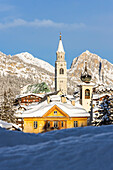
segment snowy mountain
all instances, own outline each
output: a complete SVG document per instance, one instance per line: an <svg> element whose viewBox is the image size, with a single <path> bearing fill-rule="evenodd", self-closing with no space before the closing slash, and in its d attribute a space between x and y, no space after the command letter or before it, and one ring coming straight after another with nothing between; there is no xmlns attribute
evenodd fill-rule
<svg viewBox="0 0 113 170"><path fill-rule="evenodd" d="M43 170L69 170L73 169L80 170L112 170L113 168L113 125L109 126L93 127L85 127L69 129L53 131L47 133L39 134L30 134L19 132L10 131L0 128L0 169L7 170L11 169L12 170L28 169Z"/></svg>
<svg viewBox="0 0 113 170"><path fill-rule="evenodd" d="M30 84L35 84L45 82L48 86L50 90L54 91L55 85L54 79L55 77L55 70L53 66L46 62L37 58L36 58L27 52L14 55L15 56L7 55L6 55L1 52L0 53L0 80L1 78L0 85L1 86L0 93L2 93L5 86L5 88L11 87L13 90L15 94L19 94L22 88L27 85ZM84 65L85 61L87 61L89 74L90 73L92 76L92 82L103 85L104 87L113 88L112 83L113 85L113 64L104 59L103 59L97 55L92 53L88 51L84 51L81 55L73 59L70 69L67 71L68 77L68 93L71 94L75 91L78 90L77 85L81 83L80 76L84 69Z"/></svg>
<svg viewBox="0 0 113 170"><path fill-rule="evenodd" d="M92 78L92 82L97 84L102 85L105 87L108 87L113 88L113 64L104 59L103 59L97 55L92 53L87 50L84 52L79 56L75 58L74 59L71 65L71 67L68 71L68 87L70 87L69 91L70 90L72 90L76 89L78 83L79 84L81 82L80 78L85 66L85 62L86 60L89 74L91 74Z"/></svg>
<svg viewBox="0 0 113 170"><path fill-rule="evenodd" d="M54 88L54 67L48 63L44 61L34 57L30 54L26 52L12 56L10 55L6 55L1 52L0 53L0 77L1 81L0 84L2 88L0 90L1 94L4 88L6 89L10 86L13 90L15 94L19 94L22 87L29 84L35 84L45 82L49 87L52 91Z"/></svg>
<svg viewBox="0 0 113 170"><path fill-rule="evenodd" d="M40 59L34 57L30 54L27 52L23 53L17 54L15 55L18 56L22 61L23 59L23 62L30 64L32 64L44 69L52 73L56 72L55 71L54 67L48 63Z"/></svg>

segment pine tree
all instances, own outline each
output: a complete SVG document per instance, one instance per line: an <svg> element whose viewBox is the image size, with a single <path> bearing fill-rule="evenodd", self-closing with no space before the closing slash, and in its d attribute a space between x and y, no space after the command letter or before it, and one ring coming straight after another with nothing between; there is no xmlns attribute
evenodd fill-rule
<svg viewBox="0 0 113 170"><path fill-rule="evenodd" d="M27 89L26 93L30 92L35 93L42 93L46 92L44 93L50 92L50 90L45 82L41 82L43 83L33 84L28 86Z"/></svg>
<svg viewBox="0 0 113 170"><path fill-rule="evenodd" d="M93 125L98 126L112 124L111 111L111 104L109 103L111 103L108 96L104 98L101 103L99 107L98 113L99 111L99 116L97 116L97 117L93 123Z"/></svg>
<svg viewBox="0 0 113 170"><path fill-rule="evenodd" d="M16 123L16 117L13 115L15 114L14 103L15 99L12 91L11 90L10 88L9 90L4 92L3 99L2 104L1 102L0 113L0 119L9 123Z"/></svg>

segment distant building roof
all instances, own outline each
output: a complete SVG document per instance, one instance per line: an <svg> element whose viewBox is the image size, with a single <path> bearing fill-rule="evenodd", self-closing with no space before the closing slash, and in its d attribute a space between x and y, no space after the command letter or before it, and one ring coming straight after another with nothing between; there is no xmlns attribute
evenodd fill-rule
<svg viewBox="0 0 113 170"><path fill-rule="evenodd" d="M18 95L17 94L16 99L28 96L32 96L30 95L35 96L43 98L45 95L46 94L41 94L31 93L28 93L24 94Z"/></svg>
<svg viewBox="0 0 113 170"><path fill-rule="evenodd" d="M103 93L101 94L93 94L93 99L99 99L105 96L112 96L108 93Z"/></svg>

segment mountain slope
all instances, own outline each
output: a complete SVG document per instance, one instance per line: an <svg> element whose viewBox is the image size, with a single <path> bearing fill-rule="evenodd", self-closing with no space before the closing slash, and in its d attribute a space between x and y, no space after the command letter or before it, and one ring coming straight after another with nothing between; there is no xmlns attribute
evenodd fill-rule
<svg viewBox="0 0 113 170"><path fill-rule="evenodd" d="M2 88L0 89L0 93L2 93L4 89L11 88L12 88L15 94L19 94L22 87L28 84L35 84L45 82L49 87L52 91L54 88L54 67L48 63L44 61L33 57L31 54L27 53L23 53L12 56L10 55L6 55L1 52L0 53L0 76L1 82L0 80L0 85Z"/></svg>
<svg viewBox="0 0 113 170"><path fill-rule="evenodd" d="M23 53L17 54L15 55L18 56L22 61L23 59L23 62L30 64L32 64L44 69L52 73L56 72L55 71L54 67L48 63L40 59L34 57L30 54L27 52Z"/></svg>
<svg viewBox="0 0 113 170"><path fill-rule="evenodd" d="M75 58L74 59L71 65L71 67L68 71L68 87L70 87L69 91L77 87L77 84L80 84L81 82L80 78L83 71L85 67L85 60L87 63L89 75L90 73L92 77L92 82L96 83L97 84L105 84L103 85L107 87L109 86L111 87L113 83L113 64L112 64L106 60L101 58L97 55L89 52L90 51L85 51L79 56Z"/></svg>
<svg viewBox="0 0 113 170"><path fill-rule="evenodd" d="M54 91L55 85L54 79L55 77L55 70L53 66L48 63L44 61L34 57L30 54L26 52L25 53L21 53L13 56L9 55L6 55L1 52L0 53L0 88L0 93L2 94L4 89L11 87L16 95L20 93L21 89L25 86L29 84L35 84L45 82L48 86L50 90ZM67 84L69 94L73 94L74 91L78 90L78 89L77 85L81 83L80 76L84 69L85 64L84 66L85 61L87 61L89 74L90 73L92 76L92 82L96 83L97 84L102 84L106 87L108 87L113 88L113 64L104 59L101 59L99 56L88 51L85 51L79 56L75 58L74 59L72 63L71 67L68 71L67 69L68 79L68 86Z"/></svg>

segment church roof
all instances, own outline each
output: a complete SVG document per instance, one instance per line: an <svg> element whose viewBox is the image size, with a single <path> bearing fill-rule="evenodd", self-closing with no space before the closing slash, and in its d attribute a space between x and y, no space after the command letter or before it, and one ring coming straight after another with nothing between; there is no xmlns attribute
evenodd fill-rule
<svg viewBox="0 0 113 170"><path fill-rule="evenodd" d="M64 52L63 44L61 39L61 35L60 33L60 38L58 48L57 52Z"/></svg>

